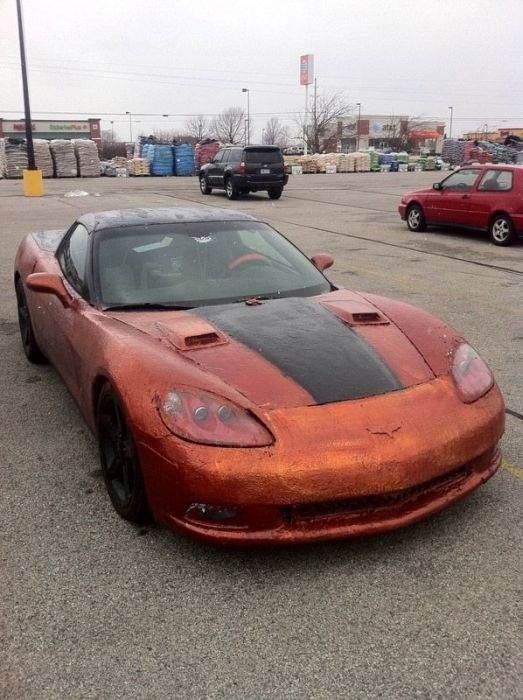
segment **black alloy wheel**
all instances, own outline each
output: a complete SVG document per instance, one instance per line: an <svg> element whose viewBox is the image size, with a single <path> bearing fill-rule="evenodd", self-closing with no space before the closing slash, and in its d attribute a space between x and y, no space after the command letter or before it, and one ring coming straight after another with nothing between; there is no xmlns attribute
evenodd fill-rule
<svg viewBox="0 0 523 700"><path fill-rule="evenodd" d="M420 205L415 204L410 206L407 211L407 215L406 219L409 230L415 232L422 232L426 230L426 225L425 218L423 210Z"/></svg>
<svg viewBox="0 0 523 700"><path fill-rule="evenodd" d="M282 189L278 188L272 188L268 190L268 195L270 199L278 199L281 197L282 193Z"/></svg>
<svg viewBox="0 0 523 700"><path fill-rule="evenodd" d="M497 214L492 219L489 226L489 233L492 243L498 246L507 246L511 244L515 237L515 233L513 224L510 218L503 214Z"/></svg>
<svg viewBox="0 0 523 700"><path fill-rule="evenodd" d="M199 181L201 193L205 195L208 195L212 193L212 188L208 183L206 177L203 175L201 175Z"/></svg>
<svg viewBox="0 0 523 700"><path fill-rule="evenodd" d="M25 292L22 281L19 277L16 282L15 288L16 294L19 326L24 353L29 361L36 364L41 364L47 362L46 358L40 349L35 338Z"/></svg>
<svg viewBox="0 0 523 700"><path fill-rule="evenodd" d="M238 191L233 182L232 178L228 177L225 183L225 187L226 195L229 200L236 200L238 197Z"/></svg>
<svg viewBox="0 0 523 700"><path fill-rule="evenodd" d="M143 478L133 437L125 416L121 403L113 389L109 384L104 384L98 399L97 422L97 428L101 466L107 491L115 509L122 518L134 523L142 523L150 520L150 512L148 506Z"/></svg>

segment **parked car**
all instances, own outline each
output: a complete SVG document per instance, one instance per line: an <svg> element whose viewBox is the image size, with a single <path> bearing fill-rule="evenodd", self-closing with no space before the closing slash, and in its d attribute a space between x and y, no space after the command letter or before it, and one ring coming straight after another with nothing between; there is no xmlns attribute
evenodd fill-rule
<svg viewBox="0 0 523 700"><path fill-rule="evenodd" d="M399 209L401 219L406 220L409 230L417 232L425 230L427 226L434 225L440 226L449 225L488 231L492 242L499 246L506 246L512 243L523 230L523 167L517 166L488 164L468 166L455 171L442 181L434 184L432 188L412 192L402 197Z"/></svg>
<svg viewBox="0 0 523 700"><path fill-rule="evenodd" d="M275 146L262 146L253 145L242 147L229 147L220 149L211 162L202 166L199 172L199 179L201 192L206 195L211 193L213 188L224 189L228 199L234 200L241 194L248 194L249 192L266 191L271 199L279 199L288 180L281 150Z"/></svg>
<svg viewBox="0 0 523 700"><path fill-rule="evenodd" d="M501 464L499 442L504 430L504 404L489 368L459 333L422 310L378 296L337 288L322 274L334 261L325 253L308 258L267 223L233 211L204 207L113 211L83 215L66 231L49 231L28 235L18 247L14 277L23 350L30 362L50 361L56 367L98 440L102 472L111 502L122 518L141 523L151 514L162 524L197 537L224 544L253 545L315 541L383 532L420 521L466 495L490 478Z"/></svg>

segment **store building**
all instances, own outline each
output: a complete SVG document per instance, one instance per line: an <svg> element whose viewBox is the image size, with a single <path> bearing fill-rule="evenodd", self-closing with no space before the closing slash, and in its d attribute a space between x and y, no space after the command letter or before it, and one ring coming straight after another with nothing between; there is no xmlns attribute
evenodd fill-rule
<svg viewBox="0 0 523 700"><path fill-rule="evenodd" d="M406 115L362 115L345 116L337 122L336 145L336 151L349 152L372 147L377 149L408 150L427 150L431 152L441 153L445 131L445 122L425 121L412 118Z"/></svg>
<svg viewBox="0 0 523 700"><path fill-rule="evenodd" d="M48 139L92 139L100 149L101 144L100 118L90 118L86 120L32 120L32 130L33 138ZM25 138L25 119L11 120L0 118L0 138L16 137L17 138Z"/></svg>

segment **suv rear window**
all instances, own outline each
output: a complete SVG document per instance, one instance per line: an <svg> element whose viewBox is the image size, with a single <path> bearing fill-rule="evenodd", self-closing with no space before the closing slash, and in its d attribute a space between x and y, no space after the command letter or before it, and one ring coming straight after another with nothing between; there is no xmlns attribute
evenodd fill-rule
<svg viewBox="0 0 523 700"><path fill-rule="evenodd" d="M282 163L282 158L281 151L278 149L261 149L257 150L245 150L245 163Z"/></svg>

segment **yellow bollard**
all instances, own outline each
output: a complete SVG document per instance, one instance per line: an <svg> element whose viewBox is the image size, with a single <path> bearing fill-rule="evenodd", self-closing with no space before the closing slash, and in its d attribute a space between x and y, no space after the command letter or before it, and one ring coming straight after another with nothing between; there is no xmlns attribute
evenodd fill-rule
<svg viewBox="0 0 523 700"><path fill-rule="evenodd" d="M23 170L23 177L24 195L30 197L36 197L43 196L44 192L43 184L42 171L38 169L34 170Z"/></svg>

